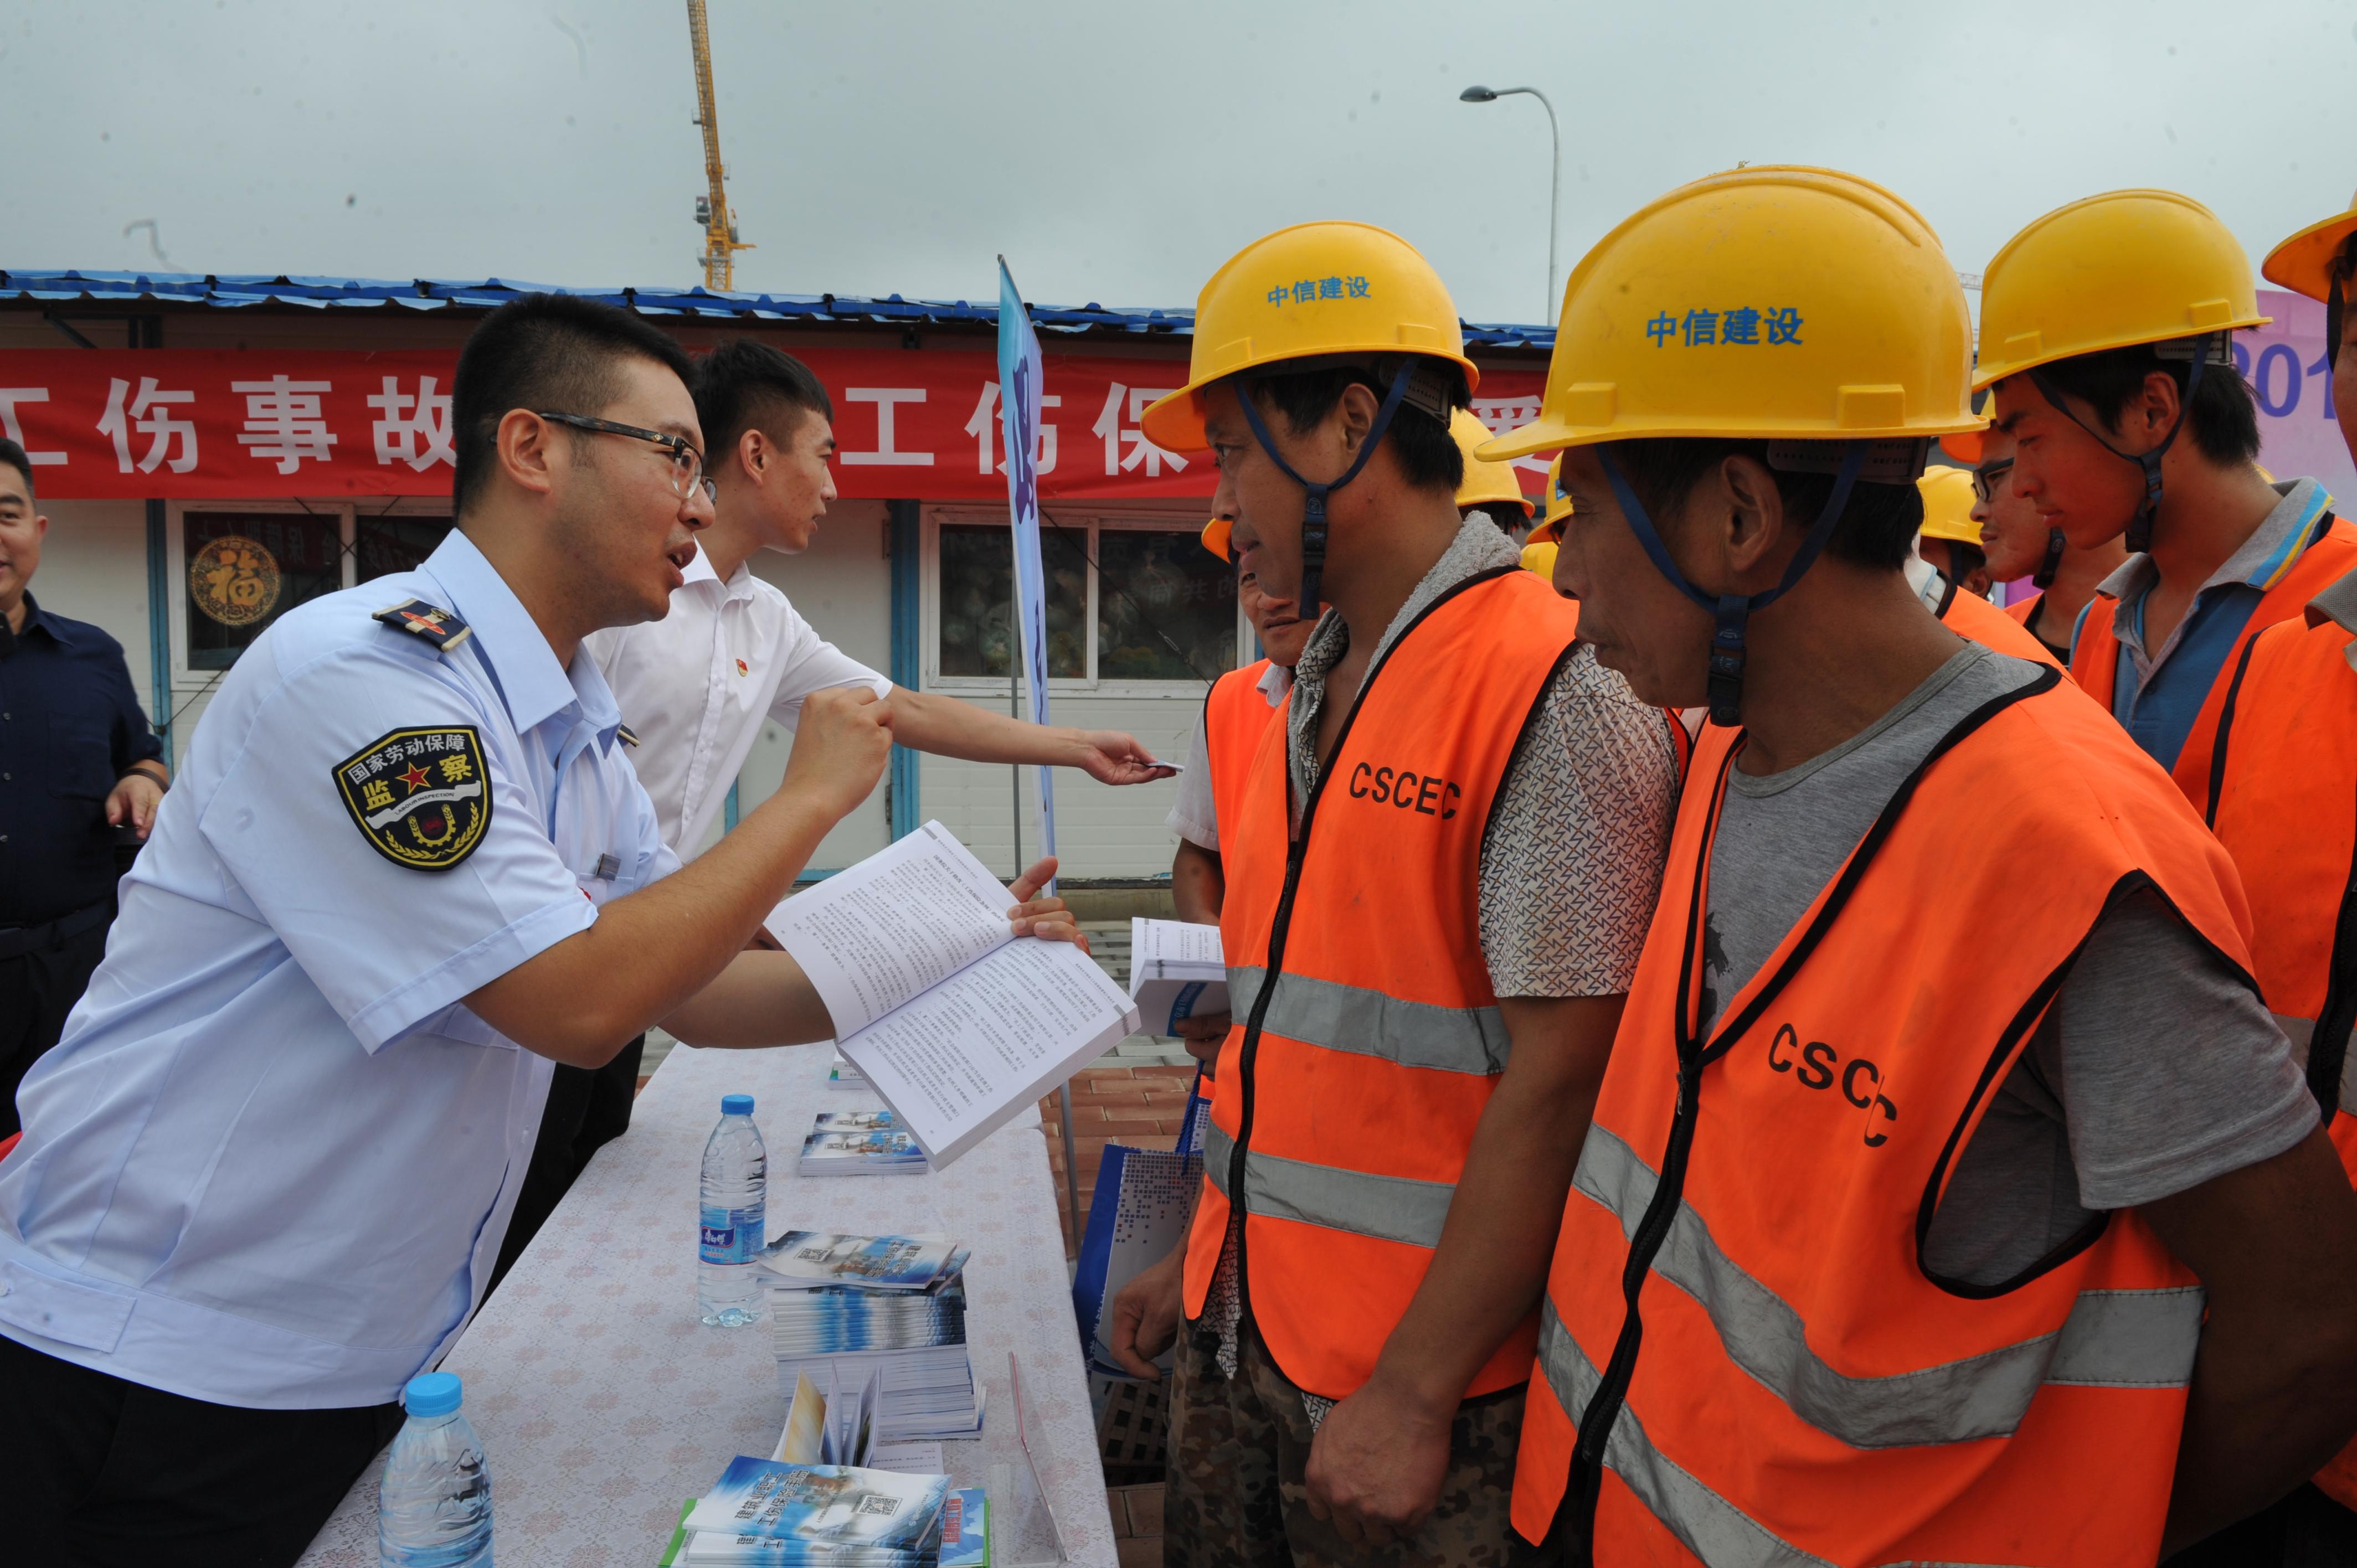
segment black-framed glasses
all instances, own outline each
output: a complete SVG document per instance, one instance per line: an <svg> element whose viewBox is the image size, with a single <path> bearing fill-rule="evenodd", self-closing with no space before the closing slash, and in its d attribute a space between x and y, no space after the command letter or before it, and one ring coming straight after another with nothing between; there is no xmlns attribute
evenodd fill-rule
<svg viewBox="0 0 2357 1568"><path fill-rule="evenodd" d="M2015 459L2008 457L1986 462L1973 471L1972 485L1976 499L1984 504L1992 503L1998 485L2015 467Z"/></svg>
<svg viewBox="0 0 2357 1568"><path fill-rule="evenodd" d="M674 494L685 499L693 489L701 488L707 500L716 500L716 483L702 472L702 457L695 448L682 436L593 417L553 411L533 411L538 417L584 430L629 437L651 443L670 452L672 460L672 485Z"/></svg>

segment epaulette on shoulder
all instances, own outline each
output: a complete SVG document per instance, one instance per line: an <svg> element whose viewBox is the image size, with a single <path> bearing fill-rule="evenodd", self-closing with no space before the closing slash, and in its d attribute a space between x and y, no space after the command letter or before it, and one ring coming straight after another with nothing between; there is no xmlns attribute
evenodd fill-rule
<svg viewBox="0 0 2357 1568"><path fill-rule="evenodd" d="M411 633L431 643L438 651L447 654L472 637L472 628L451 610L431 605L423 599L413 598L376 612L371 618L391 628Z"/></svg>

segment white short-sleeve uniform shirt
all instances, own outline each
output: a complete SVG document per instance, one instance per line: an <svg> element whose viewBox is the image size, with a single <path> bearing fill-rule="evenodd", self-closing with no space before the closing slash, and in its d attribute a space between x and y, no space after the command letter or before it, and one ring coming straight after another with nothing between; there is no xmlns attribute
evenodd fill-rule
<svg viewBox="0 0 2357 1568"><path fill-rule="evenodd" d="M619 715L594 660L576 656L568 673L515 596L471 542L454 532L421 567L292 609L242 656L205 714L122 896L106 957L55 1047L23 1079L24 1142L0 1167L0 1333L47 1354L159 1390L253 1409L346 1407L385 1402L454 1342L486 1285L532 1151L553 1065L490 1029L460 998L596 920L598 905L677 868L615 734ZM454 612L472 633L450 649L371 618L411 597Z"/></svg>
<svg viewBox="0 0 2357 1568"><path fill-rule="evenodd" d="M767 718L794 730L805 698L815 690L864 684L888 697L892 682L830 644L797 613L784 594L741 564L724 584L700 548L663 619L597 632L583 644L607 678L625 721L639 739L630 757L654 803L665 842L685 857L700 849Z"/></svg>

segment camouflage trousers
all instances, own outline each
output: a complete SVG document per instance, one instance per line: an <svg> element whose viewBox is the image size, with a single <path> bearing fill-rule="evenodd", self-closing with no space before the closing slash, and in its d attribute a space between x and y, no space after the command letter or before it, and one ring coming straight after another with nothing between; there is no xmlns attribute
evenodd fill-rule
<svg viewBox="0 0 2357 1568"><path fill-rule="evenodd" d="M1553 1549L1533 1548L1514 1533L1508 1518L1523 1405L1521 1389L1461 1405L1451 1430L1450 1464L1437 1506L1414 1539L1387 1547L1353 1546L1309 1512L1304 1474L1315 1434L1301 1390L1283 1375L1248 1321L1241 1326L1237 1378L1230 1380L1221 1371L1214 1349L1181 1325L1175 1359L1165 1503L1165 1568L1338 1568L1344 1564L1402 1568L1534 1568L1564 1561Z"/></svg>

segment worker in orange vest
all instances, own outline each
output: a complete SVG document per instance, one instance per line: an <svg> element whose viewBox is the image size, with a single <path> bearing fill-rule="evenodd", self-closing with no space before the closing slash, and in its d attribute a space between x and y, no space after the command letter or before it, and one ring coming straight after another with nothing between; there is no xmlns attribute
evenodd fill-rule
<svg viewBox="0 0 2357 1568"><path fill-rule="evenodd" d="M1300 617L1291 600L1272 598L1262 591L1256 575L1239 574L1238 603L1259 641L1264 657L1219 677L1206 696L1168 824L1179 839L1172 865L1172 893L1178 920L1217 926L1224 902L1226 879L1220 829L1221 818L1234 821L1243 781L1262 732L1281 710L1291 685L1292 671L1314 628L1315 617ZM1189 1052L1209 1068L1233 1022L1225 1009L1181 1020L1178 1031ZM1215 517L1201 531L1203 547L1224 561L1230 559L1229 539L1233 519Z"/></svg>
<svg viewBox="0 0 2357 1568"><path fill-rule="evenodd" d="M2256 465L2259 442L2254 395L2231 359L2233 331L2262 325L2249 261L2210 209L2169 191L2127 189L2077 201L2037 220L2007 243L1985 274L1975 388L1994 388L1996 425L2016 442L2012 484L2074 543L2088 547L2122 535L2132 558L2103 584L2073 635L2072 674L2176 779L2199 810L2207 800L2212 748L2226 685L2250 636L2293 616L2322 587L2357 565L2357 529L2332 518L2330 497L2310 478L2270 484Z"/></svg>
<svg viewBox="0 0 2357 1568"><path fill-rule="evenodd" d="M1570 277L1541 415L1485 455L1560 448L1574 510L1562 548L1587 638L1648 702L1711 703L1681 801L1661 897L1562 1218L1514 1490L1521 1534L1592 1549L1598 1564L1979 1563L2142 1564L2269 1500L2357 1429L2357 1206L2287 1050L2249 981L2248 924L2232 865L2163 772L2057 670L1960 640L1930 615L1901 573L1921 511L1915 479L1932 438L1976 426L1964 385L1971 323L1950 260L1912 208L1872 183L1828 170L1755 166L1673 190L1608 233ZM2024 900L2014 859L1956 853L1960 822L2003 822L2009 849L2039 869L2039 897Z"/></svg>
<svg viewBox="0 0 2357 1568"><path fill-rule="evenodd" d="M1971 467L1974 504L1970 516L1980 526L1987 572L1992 582L2014 584L2028 578L2033 590L2003 605L2004 613L2033 635L2053 661L2069 666L2072 631L2100 584L2127 560L2126 547L2117 537L2086 547L2073 546L2061 529L2049 526L2035 503L2014 489L2011 475L2016 463L2013 437L1993 428L1943 437L1941 445L1950 456Z"/></svg>
<svg viewBox="0 0 2357 1568"><path fill-rule="evenodd" d="M2250 641L2226 692L2212 762L2218 782L2211 806L2212 825L2238 865L2252 909L2254 970L2266 999L2305 1065L2307 1082L2346 1169L2357 1175L2357 1061L2349 1047L2357 1020L2357 572L2310 596L2302 614L2265 629ZM2352 1444L2267 1513L2220 1539L2210 1562L2357 1562L2357 1444ZM2357 271L2357 202L2350 210L2301 230L2269 254L2262 271L2272 282L2328 303L2327 354L2344 437L2357 453L2357 317L2345 309L2345 295Z"/></svg>
<svg viewBox="0 0 2357 1568"><path fill-rule="evenodd" d="M1112 1346L1151 1358L1178 1329L1164 1550L1170 1563L1339 1564L1380 1551L1430 1563L1495 1563L1512 1540L1506 1509L1542 1283L1588 1098L1601 1075L1655 888L1676 777L1669 728L1576 639L1574 608L1518 565L1515 547L1487 517L1461 518L1454 499L1463 466L1448 425L1476 381L1447 288L1400 237L1361 223L1325 222L1288 228L1246 246L1201 291L1187 386L1146 409L1141 425L1157 446L1212 453L1241 568L1275 597L1330 606L1300 657L1283 723L1264 727L1234 821L1219 822L1227 875L1221 929L1237 1024L1221 1047L1198 1207L1184 1251L1116 1298Z"/></svg>

